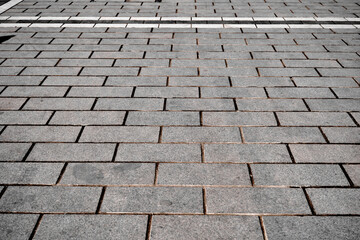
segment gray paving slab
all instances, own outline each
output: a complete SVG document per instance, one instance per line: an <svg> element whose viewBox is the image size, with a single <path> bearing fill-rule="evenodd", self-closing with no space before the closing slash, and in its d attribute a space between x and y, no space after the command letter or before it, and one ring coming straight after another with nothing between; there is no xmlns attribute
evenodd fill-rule
<svg viewBox="0 0 360 240"><path fill-rule="evenodd" d="M0 111L0 124L19 125L29 124L30 125L35 125L37 124L42 125L46 124L46 123L52 114L52 112L48 111Z"/></svg>
<svg viewBox="0 0 360 240"><path fill-rule="evenodd" d="M164 99L142 98L100 98L97 102L95 106L95 110L162 110L163 108L164 103Z"/></svg>
<svg viewBox="0 0 360 240"><path fill-rule="evenodd" d="M135 97L160 97L165 98L184 97L199 97L199 95L198 88L194 87L137 87L135 91Z"/></svg>
<svg viewBox="0 0 360 240"><path fill-rule="evenodd" d="M52 87L32 86L24 86L26 87L18 86L11 86L6 89L1 95L3 96L20 97L60 97L64 96L65 92L67 91L67 87Z"/></svg>
<svg viewBox="0 0 360 240"><path fill-rule="evenodd" d="M94 98L30 98L30 100L26 102L24 106L24 110L90 110L95 100Z"/></svg>
<svg viewBox="0 0 360 240"><path fill-rule="evenodd" d="M303 239L332 239L336 240L349 239L353 240L357 239L360 234L358 226L360 222L360 217L339 216L333 217L335 216L306 216L302 217L296 216L263 216L264 224L268 238L273 239L285 240L286 239L294 239L298 240Z"/></svg>
<svg viewBox="0 0 360 240"><path fill-rule="evenodd" d="M3 110L17 110L25 103L26 99L27 98L1 98L0 105L0 109Z"/></svg>
<svg viewBox="0 0 360 240"><path fill-rule="evenodd" d="M309 106L312 111L360 111L360 100L358 99L306 99L305 101Z"/></svg>
<svg viewBox="0 0 360 240"><path fill-rule="evenodd" d="M334 127L330 128L331 127L324 127L323 130L325 134L331 143L360 143L360 128L352 128L348 127L338 128Z"/></svg>
<svg viewBox="0 0 360 240"><path fill-rule="evenodd" d="M275 126L277 125L275 117L273 113L248 112L203 112L203 124L211 126L238 126L242 125L242 126L246 125L259 126Z"/></svg>
<svg viewBox="0 0 360 240"><path fill-rule="evenodd" d="M34 227L35 227L39 215L33 214L1 214L0 217L1 221L0 222L0 238L3 239L28 239L30 236Z"/></svg>
<svg viewBox="0 0 360 240"><path fill-rule="evenodd" d="M167 102L166 106L166 110L199 110L197 111L206 110L235 110L235 108L233 100L229 99L168 99Z"/></svg>
<svg viewBox="0 0 360 240"><path fill-rule="evenodd" d="M31 145L30 143L0 143L0 161L21 161L27 152Z"/></svg>
<svg viewBox="0 0 360 240"><path fill-rule="evenodd" d="M359 186L360 184L360 165L344 165L344 168L349 176L351 180L355 186Z"/></svg>
<svg viewBox="0 0 360 240"><path fill-rule="evenodd" d="M355 126L355 124L352 120L347 113L320 112L278 112L277 115L281 125L286 126Z"/></svg>
<svg viewBox="0 0 360 240"><path fill-rule="evenodd" d="M51 125L121 125L125 116L125 112L109 111L57 111L51 119L49 123Z"/></svg>
<svg viewBox="0 0 360 240"><path fill-rule="evenodd" d="M161 187L133 187L127 188L109 187L106 191L101 209L100 211L110 213L110 212L131 213L202 213L203 211L202 189L200 188Z"/></svg>
<svg viewBox="0 0 360 240"><path fill-rule="evenodd" d="M263 239L258 219L252 216L154 216L152 222L151 239L192 239L190 238L199 239L244 239L248 238L255 239Z"/></svg>
<svg viewBox="0 0 360 240"><path fill-rule="evenodd" d="M206 188L207 209L209 213L266 213L289 214L293 213L302 214L309 214L310 212L304 193L301 189L289 188Z"/></svg>
<svg viewBox="0 0 360 240"><path fill-rule="evenodd" d="M169 125L200 125L200 114L195 112L147 112L135 111L133 112L129 112L126 122L126 125L160 125L164 126Z"/></svg>
<svg viewBox="0 0 360 240"><path fill-rule="evenodd" d="M132 89L131 87L106 87L103 86L99 87L73 87L68 94L69 97L131 97Z"/></svg>
<svg viewBox="0 0 360 240"><path fill-rule="evenodd" d="M219 97L228 98L257 98L266 97L265 91L263 89L259 88L237 88L233 87L229 88L227 87L202 87L201 90L201 96L205 98L215 98Z"/></svg>
<svg viewBox="0 0 360 240"><path fill-rule="evenodd" d="M298 99L236 99L236 102L239 110L248 111L307 111L307 110L306 106L302 100Z"/></svg>
<svg viewBox="0 0 360 240"><path fill-rule="evenodd" d="M49 213L64 212L83 212L94 213L96 209L100 196L101 188L89 187L48 187L26 186L10 186L0 200L0 211L13 212L45 212Z"/></svg>
<svg viewBox="0 0 360 240"><path fill-rule="evenodd" d="M43 218L36 232L34 239L85 239L94 238L117 239L138 239L145 238L147 226L147 216L138 216L116 215L109 216L103 215L45 215Z"/></svg>

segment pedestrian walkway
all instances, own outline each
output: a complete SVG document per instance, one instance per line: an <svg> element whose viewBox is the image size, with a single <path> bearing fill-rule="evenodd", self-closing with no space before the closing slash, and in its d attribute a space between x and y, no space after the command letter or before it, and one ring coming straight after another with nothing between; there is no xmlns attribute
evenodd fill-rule
<svg viewBox="0 0 360 240"><path fill-rule="evenodd" d="M360 4L351 0L261 0L251 1L229 0L59 0L11 0L0 7L0 239L258 239L262 240L297 239L360 239Z"/></svg>

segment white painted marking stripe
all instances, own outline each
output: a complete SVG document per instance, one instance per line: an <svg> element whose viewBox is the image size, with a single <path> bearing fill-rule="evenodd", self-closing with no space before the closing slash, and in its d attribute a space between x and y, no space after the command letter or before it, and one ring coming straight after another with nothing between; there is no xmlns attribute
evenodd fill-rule
<svg viewBox="0 0 360 240"><path fill-rule="evenodd" d="M23 1L24 0L12 0L4 4L0 7L0 14L6 11L12 7Z"/></svg>

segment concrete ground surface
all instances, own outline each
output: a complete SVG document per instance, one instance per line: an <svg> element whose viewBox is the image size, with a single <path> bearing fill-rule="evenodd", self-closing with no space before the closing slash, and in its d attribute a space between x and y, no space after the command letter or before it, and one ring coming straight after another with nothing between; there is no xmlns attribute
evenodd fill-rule
<svg viewBox="0 0 360 240"><path fill-rule="evenodd" d="M5 3L0 9L0 211L0 239L259 239L268 240L291 239L360 239L360 73L359 2L351 0L161 0L25 0Z"/></svg>

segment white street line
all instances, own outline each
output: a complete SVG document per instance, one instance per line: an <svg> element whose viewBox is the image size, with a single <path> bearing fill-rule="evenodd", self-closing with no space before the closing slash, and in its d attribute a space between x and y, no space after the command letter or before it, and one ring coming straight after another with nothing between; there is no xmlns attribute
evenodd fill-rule
<svg viewBox="0 0 360 240"><path fill-rule="evenodd" d="M0 14L6 11L12 7L23 1L24 0L12 0L6 3L1 6L0 7Z"/></svg>

